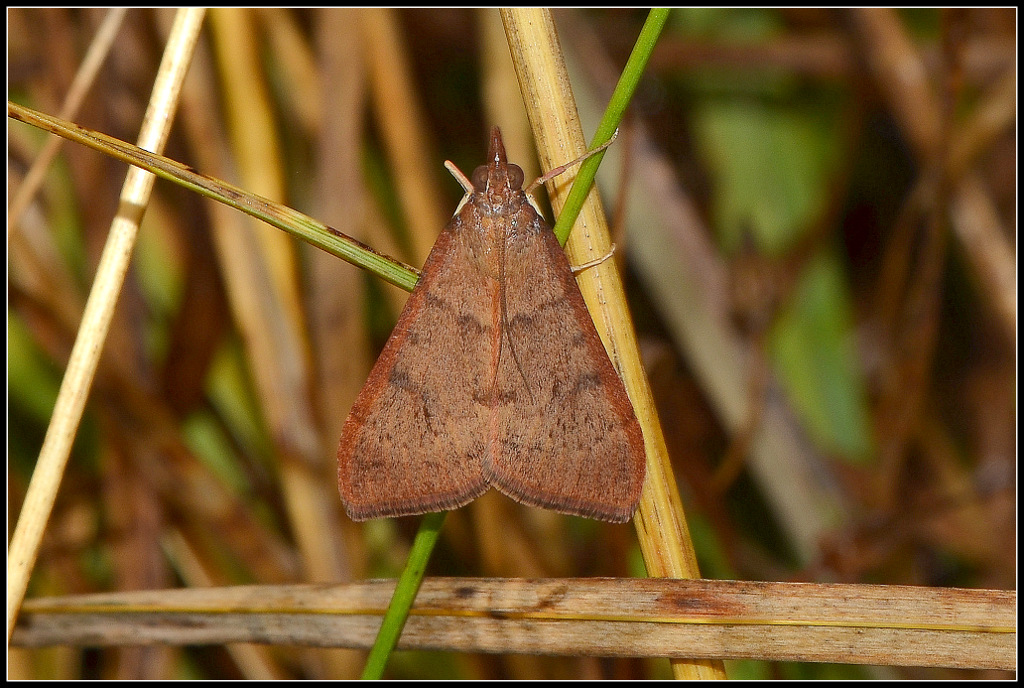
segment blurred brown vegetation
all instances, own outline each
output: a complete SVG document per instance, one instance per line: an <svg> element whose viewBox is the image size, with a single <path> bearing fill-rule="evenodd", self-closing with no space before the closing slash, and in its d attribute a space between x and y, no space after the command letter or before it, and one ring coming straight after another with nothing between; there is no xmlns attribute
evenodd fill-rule
<svg viewBox="0 0 1024 688"><path fill-rule="evenodd" d="M617 173L628 181L653 175L652 149L673 195L608 183L603 198L621 224L617 259L626 270L633 312L705 577L762 580L805 580L1000 588L1016 586L1016 115L1016 10L921 10L713 10L674 11L620 137ZM399 310L404 295L338 260L167 183L158 183L30 587L29 596L186 586L347 580L396 575L417 519L352 524L343 514L335 489L335 452L340 426ZM418 266L462 193L441 166L445 157L469 171L484 158L487 128L501 117L512 158L536 174L520 102L510 95L496 14L468 10L267 10L210 12L166 155L296 208L391 255ZM8 522L17 518L124 176L124 166L82 147L65 145L33 202L8 233ZM528 509L492 493L450 516L428 575L633 576L643 573L632 530ZM11 678L347 677L362 665L358 652L207 647L19 650L10 653ZM8 98L54 114L104 13L100 10L8 9ZM131 10L75 122L128 141L135 139L172 13ZM668 676L664 661L402 654L392 664L394 678L643 678ZM646 15L639 10L559 11L555 17L581 89L606 94ZM691 356L701 339L680 329L675 313L701 307L671 294L671 274L683 274L733 313L730 335L750 364L738 386ZM654 229L630 224L630 208L665 208L681 199L697 210L691 227L667 227L668 238L691 235L713 247L706 272L667 250L658 269L639 248ZM798 435L820 504L807 512L786 498L799 486L771 479L792 456L771 454L757 438L777 414L783 408L786 430ZM13 194L45 137L12 122L8 127L8 189ZM730 669L733 677L864 677L865 670L744 663ZM948 678L967 673L894 669L890 676ZM744 401L742 414L729 416L716 384Z"/></svg>

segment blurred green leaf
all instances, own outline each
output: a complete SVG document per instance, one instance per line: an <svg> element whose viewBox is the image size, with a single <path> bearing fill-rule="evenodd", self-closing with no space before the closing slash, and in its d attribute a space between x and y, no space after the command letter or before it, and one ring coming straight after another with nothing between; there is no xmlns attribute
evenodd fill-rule
<svg viewBox="0 0 1024 688"><path fill-rule="evenodd" d="M740 247L744 231L751 231L760 251L768 255L779 255L792 246L822 209L827 198L829 174L833 165L829 151L834 144L831 133L811 115L747 100L708 103L698 109L694 118L694 129L715 184L712 202L712 216L723 248L730 253Z"/></svg>
<svg viewBox="0 0 1024 688"><path fill-rule="evenodd" d="M225 345L219 348L211 364L206 383L208 395L212 404L223 418L237 442L241 444L247 453L265 460L271 455L271 445L254 392L249 383L251 377L246 369L247 364L238 342L229 340Z"/></svg>
<svg viewBox="0 0 1024 688"><path fill-rule="evenodd" d="M59 387L59 372L36 345L33 338L20 319L9 311L8 316L7 342L8 346L8 395L9 403L20 406L21 410L44 427L48 424L55 402Z"/></svg>
<svg viewBox="0 0 1024 688"><path fill-rule="evenodd" d="M812 436L825 450L855 462L866 462L872 454L872 443L864 383L859 369L852 331L849 295L839 262L831 252L822 252L809 262L788 306L781 315L773 330L769 345L775 369L793 404L802 416Z"/></svg>

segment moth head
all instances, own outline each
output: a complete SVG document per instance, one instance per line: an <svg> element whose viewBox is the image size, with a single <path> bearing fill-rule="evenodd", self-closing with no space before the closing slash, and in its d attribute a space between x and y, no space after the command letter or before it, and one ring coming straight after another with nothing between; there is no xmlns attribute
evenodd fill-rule
<svg viewBox="0 0 1024 688"><path fill-rule="evenodd" d="M523 170L517 165L508 163L499 127L495 126L491 132L491 139L488 154L488 163L476 168L472 174L471 181L475 191L487 193L501 192L507 189L517 191L522 188L525 177Z"/></svg>
<svg viewBox="0 0 1024 688"><path fill-rule="evenodd" d="M482 193L491 193L508 189L515 191L521 190L523 185L525 176L523 171L518 165L504 163L500 165L490 164L477 167L472 174L471 180L475 191Z"/></svg>

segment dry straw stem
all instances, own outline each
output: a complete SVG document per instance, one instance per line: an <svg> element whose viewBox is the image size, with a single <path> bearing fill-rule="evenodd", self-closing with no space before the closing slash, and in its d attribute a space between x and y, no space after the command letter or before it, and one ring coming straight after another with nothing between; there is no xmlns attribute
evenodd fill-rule
<svg viewBox="0 0 1024 688"><path fill-rule="evenodd" d="M430 578L423 583L398 648L472 652L645 657L745 658L886 665L1013 669L1016 655L1015 592L898 586L651 579L550 579ZM29 600L14 640L16 645L85 644L96 645L255 642L289 645L368 647L394 589L394 581L372 581L347 585L246 586L101 594Z"/></svg>
<svg viewBox="0 0 1024 688"><path fill-rule="evenodd" d="M120 199L120 210L111 227L59 392L51 419L9 548L8 571L8 637L11 632L35 562L43 533L51 512L109 328L115 305L131 258L139 223L148 201L154 180L154 176L135 167L128 171ZM192 55L204 12L194 9L178 11L154 86L153 92L139 136L139 146L159 152L166 142L182 82Z"/></svg>
<svg viewBox="0 0 1024 688"><path fill-rule="evenodd" d="M654 577L699 578L696 560L652 396L641 361L620 278L612 260L582 273L579 279L580 288L612 360L622 376L644 434L647 453L647 476L639 510L634 518L647 570ZM550 169L585 152L586 145L553 21L548 11L536 9L502 10L502 18L544 169ZM571 261L579 265L605 256L610 248L607 221L595 190L585 204L567 244ZM678 678L725 678L721 666L696 663L672 665ZM548 183L548 192L557 215L572 184L573 174L563 174Z"/></svg>

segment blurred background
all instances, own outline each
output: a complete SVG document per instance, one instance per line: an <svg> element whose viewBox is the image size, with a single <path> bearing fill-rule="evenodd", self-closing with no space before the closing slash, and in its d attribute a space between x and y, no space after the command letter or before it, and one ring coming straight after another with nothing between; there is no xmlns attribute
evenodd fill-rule
<svg viewBox="0 0 1024 688"><path fill-rule="evenodd" d="M873 583L1016 589L1016 10L685 10L673 10L628 116L598 175L641 346L704 578ZM158 181L27 597L93 592L394 577L401 570L418 518L351 523L337 499L335 453L341 425L404 301L404 293L280 232L166 182ZM510 156L531 178L540 173L497 10L210 10L165 155L306 213L392 256L419 267L463 193L441 164L448 158L468 173L484 159L490 125L501 125ZM20 510L125 174L125 166L83 147L65 144L31 203L8 227L8 532ZM569 577L645 575L633 529L528 509L492 493L449 516L428 575ZM353 677L363 665L361 652L257 646L10 650L10 678L135 678ZM55 115L107 10L8 9L8 98ZM129 141L136 138L173 11L129 10L74 122ZM647 15L643 10L562 10L554 14L588 139ZM393 678L668 678L667 660L521 657L402 652L388 665ZM995 678L1005 673L730 661L731 678ZM13 195L47 136L8 121L8 191Z"/></svg>

